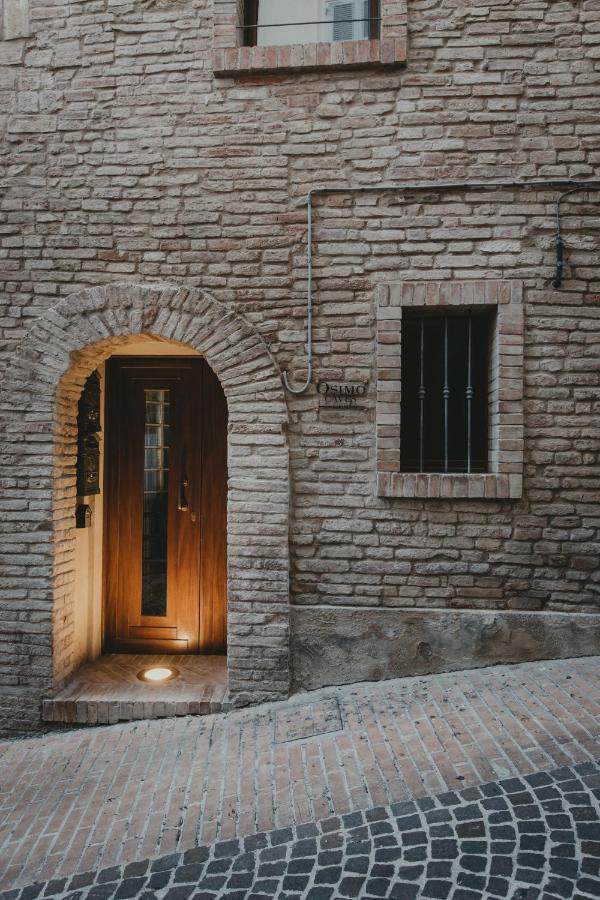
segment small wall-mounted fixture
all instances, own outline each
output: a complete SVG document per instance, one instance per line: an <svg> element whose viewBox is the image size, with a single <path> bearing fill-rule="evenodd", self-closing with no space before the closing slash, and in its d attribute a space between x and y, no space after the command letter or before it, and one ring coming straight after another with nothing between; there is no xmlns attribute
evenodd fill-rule
<svg viewBox="0 0 600 900"><path fill-rule="evenodd" d="M77 496L83 496L96 495L100 493L100 454L98 438L93 434L87 434L80 437L78 448L77 483Z"/></svg>
<svg viewBox="0 0 600 900"><path fill-rule="evenodd" d="M98 372L93 372L87 379L79 401L78 410L78 427L80 433L87 433L91 432L96 433L101 431L100 410L100 381Z"/></svg>
<svg viewBox="0 0 600 900"><path fill-rule="evenodd" d="M87 528L91 527L92 521L92 511L90 506L86 504L78 504L76 511L76 528Z"/></svg>
<svg viewBox="0 0 600 900"><path fill-rule="evenodd" d="M78 408L78 444L77 467L77 496L84 496L100 494L100 454L99 443L96 433L101 430L100 415L100 382L98 373L94 372L87 380L80 398Z"/></svg>

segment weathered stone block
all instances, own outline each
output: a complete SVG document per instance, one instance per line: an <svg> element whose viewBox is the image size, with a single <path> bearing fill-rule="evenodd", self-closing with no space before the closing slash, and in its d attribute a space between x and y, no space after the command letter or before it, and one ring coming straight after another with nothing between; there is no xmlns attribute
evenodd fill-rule
<svg viewBox="0 0 600 900"><path fill-rule="evenodd" d="M30 33L29 6L30 0L2 0L0 7L2 14L2 29L1 37L5 40L28 37Z"/></svg>
<svg viewBox="0 0 600 900"><path fill-rule="evenodd" d="M597 654L600 646L600 614L576 614L420 609L336 609L320 607L293 607L291 618L291 658L294 690L310 690L329 685L474 668L493 664Z"/></svg>

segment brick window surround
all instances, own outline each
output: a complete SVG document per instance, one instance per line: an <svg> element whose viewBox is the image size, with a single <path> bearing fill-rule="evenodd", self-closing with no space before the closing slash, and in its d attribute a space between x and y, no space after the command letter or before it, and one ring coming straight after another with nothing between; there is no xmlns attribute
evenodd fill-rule
<svg viewBox="0 0 600 900"><path fill-rule="evenodd" d="M243 34L240 24L243 20L243 0L215 0L214 37L212 58L214 75L222 77L255 73L276 73L285 71L367 67L394 66L405 64L407 55L407 0L381 0L381 33L379 39L290 45L286 46L243 46Z"/></svg>
<svg viewBox="0 0 600 900"><path fill-rule="evenodd" d="M523 351L524 331L523 290L521 281L490 281L404 282L380 286L378 290L377 366L377 489L380 497L417 498L517 499L523 495ZM424 308L479 305L497 309L491 351L489 383L489 474L408 473L400 471L401 397L401 334L403 309L410 306Z"/></svg>

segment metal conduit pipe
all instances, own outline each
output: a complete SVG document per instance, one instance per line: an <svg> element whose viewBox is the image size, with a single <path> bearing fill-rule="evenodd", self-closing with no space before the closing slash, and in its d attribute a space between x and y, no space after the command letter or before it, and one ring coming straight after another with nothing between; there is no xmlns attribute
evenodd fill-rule
<svg viewBox="0 0 600 900"><path fill-rule="evenodd" d="M556 254L556 273L553 282L553 286L557 289L561 287L564 264L564 242L562 241L560 211L561 202L570 195L588 190L599 190L594 186L590 187L585 183L586 187L576 186L563 193L557 198L556 205L556 236L555 240Z"/></svg>
<svg viewBox="0 0 600 900"><path fill-rule="evenodd" d="M371 186L316 188L309 191L307 197L307 333L306 351L307 367L307 378L301 387L295 388L290 385L287 370L282 373L283 382L289 392L296 395L304 394L312 382L313 369L312 321L313 317L313 198L325 195L400 192L406 193L425 192L487 190L507 189L528 190L568 188L556 201L556 212L557 232L556 240L557 268L553 286L559 288L562 280L563 258L563 245L560 229L560 203L564 198L573 193L589 190L600 191L600 180L592 179L587 181L567 178L560 179L536 179L528 181L500 181L458 182L436 181L416 183L376 185Z"/></svg>

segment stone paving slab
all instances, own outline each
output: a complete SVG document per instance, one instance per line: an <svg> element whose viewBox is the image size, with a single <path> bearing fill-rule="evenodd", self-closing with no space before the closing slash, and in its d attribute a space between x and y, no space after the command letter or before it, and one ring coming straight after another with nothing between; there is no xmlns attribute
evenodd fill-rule
<svg viewBox="0 0 600 900"><path fill-rule="evenodd" d="M0 890L126 864L221 841L240 838L505 779L600 758L600 659L596 658L546 662L344 687L295 697L288 702L203 718L170 719L75 730L0 744Z"/></svg>
<svg viewBox="0 0 600 900"><path fill-rule="evenodd" d="M338 898L372 898L476 900L509 897L513 900L557 900L600 897L600 761L517 777L346 815L197 848L159 858L28 886L0 894L0 900L35 900L39 898L70 900L192 900L268 900L334 900Z"/></svg>

